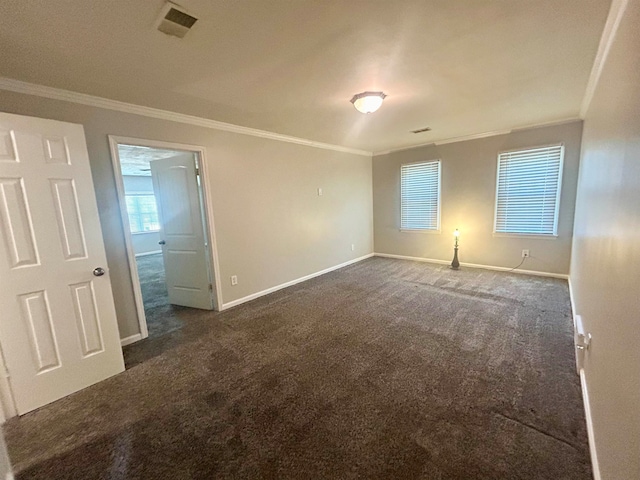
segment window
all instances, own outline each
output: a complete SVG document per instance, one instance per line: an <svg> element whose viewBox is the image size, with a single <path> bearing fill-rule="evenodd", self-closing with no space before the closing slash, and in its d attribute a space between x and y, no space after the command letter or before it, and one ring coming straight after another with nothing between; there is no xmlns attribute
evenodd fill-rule
<svg viewBox="0 0 640 480"><path fill-rule="evenodd" d="M498 158L497 187L494 233L541 235L556 236L564 149L562 145L553 146L501 153Z"/></svg>
<svg viewBox="0 0 640 480"><path fill-rule="evenodd" d="M126 194L125 197L131 233L141 233L145 232L158 231L160 228L155 198L153 194Z"/></svg>
<svg viewBox="0 0 640 480"><path fill-rule="evenodd" d="M440 160L426 162L401 165L401 230L424 230L439 231L440 225Z"/></svg>

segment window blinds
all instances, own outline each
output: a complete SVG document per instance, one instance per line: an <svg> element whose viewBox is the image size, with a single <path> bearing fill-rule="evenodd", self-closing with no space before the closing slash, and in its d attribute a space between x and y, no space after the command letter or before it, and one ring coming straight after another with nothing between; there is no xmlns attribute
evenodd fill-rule
<svg viewBox="0 0 640 480"><path fill-rule="evenodd" d="M401 165L401 229L408 230L439 230L440 190L440 160L421 163Z"/></svg>
<svg viewBox="0 0 640 480"><path fill-rule="evenodd" d="M538 235L556 235L564 148L560 145L501 153L498 158L498 171L495 222L495 232Z"/></svg>

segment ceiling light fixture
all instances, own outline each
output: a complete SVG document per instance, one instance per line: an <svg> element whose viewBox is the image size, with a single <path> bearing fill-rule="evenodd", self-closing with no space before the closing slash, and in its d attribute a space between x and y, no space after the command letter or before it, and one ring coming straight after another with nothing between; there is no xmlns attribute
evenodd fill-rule
<svg viewBox="0 0 640 480"><path fill-rule="evenodd" d="M387 95L382 92L369 92L365 92L354 95L350 101L359 112L367 114L372 113L378 110L382 104L383 100Z"/></svg>

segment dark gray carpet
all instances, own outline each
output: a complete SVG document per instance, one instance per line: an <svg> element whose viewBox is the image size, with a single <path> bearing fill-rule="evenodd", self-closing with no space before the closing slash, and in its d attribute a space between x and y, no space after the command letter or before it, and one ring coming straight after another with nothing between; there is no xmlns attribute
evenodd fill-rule
<svg viewBox="0 0 640 480"><path fill-rule="evenodd" d="M5 430L18 479L197 479L228 478L301 479L591 479L579 380L575 372L568 291L565 281L471 269L456 272L436 265L379 258L373 258L221 313L196 311L182 329L132 346L125 353L148 358L120 375L8 423Z"/></svg>
<svg viewBox="0 0 640 480"><path fill-rule="evenodd" d="M136 258L146 318L149 337L154 338L182 328L184 324L185 307L170 305L165 280L165 273L162 254L153 254Z"/></svg>

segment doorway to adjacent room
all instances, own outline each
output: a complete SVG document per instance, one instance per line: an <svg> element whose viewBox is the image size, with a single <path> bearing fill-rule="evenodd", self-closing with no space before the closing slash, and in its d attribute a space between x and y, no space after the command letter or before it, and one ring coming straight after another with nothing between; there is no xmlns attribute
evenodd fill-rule
<svg viewBox="0 0 640 480"><path fill-rule="evenodd" d="M127 345L147 337L157 338L184 327L193 309L218 310L220 305L216 280L217 262L212 219L204 176L204 148L120 137L110 137L114 169L140 328L139 334L122 339L122 344Z"/></svg>

